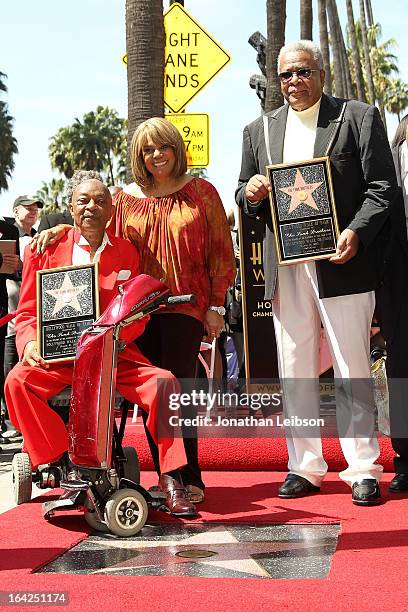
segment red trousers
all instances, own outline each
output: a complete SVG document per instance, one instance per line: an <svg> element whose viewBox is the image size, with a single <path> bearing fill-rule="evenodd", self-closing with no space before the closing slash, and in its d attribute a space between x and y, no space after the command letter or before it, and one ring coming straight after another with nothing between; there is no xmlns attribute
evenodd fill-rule
<svg viewBox="0 0 408 612"><path fill-rule="evenodd" d="M10 371L5 384L5 398L13 425L23 434L25 450L29 453L33 467L58 460L68 448L68 437L65 424L56 412L48 406L47 400L72 384L73 364L51 364L48 369L23 365L19 363ZM161 472L168 472L179 468L187 463L182 435L160 438L158 434L158 412L166 395L179 392L178 384L175 378L169 371L153 366L140 354L140 359L135 361L133 352L131 360L126 358L125 354L119 355L117 375L117 388L123 397L136 404L148 414L147 425L152 436L158 444L160 466ZM158 391L158 380L161 384L160 401ZM163 393L163 383L166 387Z"/></svg>

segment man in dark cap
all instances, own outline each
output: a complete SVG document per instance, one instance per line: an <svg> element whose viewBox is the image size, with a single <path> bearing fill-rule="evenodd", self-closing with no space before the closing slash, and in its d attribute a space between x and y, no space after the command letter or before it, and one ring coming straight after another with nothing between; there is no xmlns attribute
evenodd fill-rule
<svg viewBox="0 0 408 612"><path fill-rule="evenodd" d="M19 231L20 238L26 236L32 237L35 233L33 227L36 223L38 219L38 213L39 209L43 208L43 204L42 200L24 195L16 198L13 205L13 214L15 218L15 224Z"/></svg>

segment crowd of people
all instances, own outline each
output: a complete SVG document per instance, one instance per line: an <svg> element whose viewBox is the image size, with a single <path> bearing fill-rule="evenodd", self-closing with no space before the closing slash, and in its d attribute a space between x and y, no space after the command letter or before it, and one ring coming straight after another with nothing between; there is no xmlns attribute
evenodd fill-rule
<svg viewBox="0 0 408 612"><path fill-rule="evenodd" d="M265 297L272 302L285 416L314 420L319 417L318 370L320 327L324 326L333 362L340 443L348 466L339 476L350 485L353 503L363 505L379 504L382 467L378 462L380 451L375 431L375 412L370 383L370 329L375 310L386 342L392 441L396 454L396 474L389 489L408 492L408 428L404 399L408 377L403 354L408 327L405 318L408 289L404 277L408 255L407 229L408 209L408 117L404 118L395 136L392 153L377 108L360 102L341 100L323 93L325 77L321 52L311 41L297 41L282 48L277 63L285 105L255 120L244 129L242 163L235 203L248 215L260 217L265 226L264 249ZM177 516L196 516L196 505L204 500L205 488L200 469L196 428L182 426L182 437L164 441L157 430L158 392L152 381L162 380L168 394L178 383L186 393L193 388L201 342L219 339L230 360L226 367L234 379L243 373L243 336L238 243L233 212L228 219L217 191L209 181L188 175L185 146L178 130L164 118L150 118L139 125L132 138L131 161L134 182L122 188L105 186L98 172L79 170L67 183L68 210L41 218L38 234L34 231L42 201L22 195L13 203L14 224L0 219L0 240L15 241L15 253L3 252L0 273L1 317L16 310L16 318L0 328L0 349L6 377L3 408L10 430L3 433L0 444L22 436L34 467L47 462L66 461L73 479L79 478L74 465L69 465L67 428L59 415L48 406L47 400L72 381L73 364L45 362L37 347L36 270L98 261L101 310L109 303L120 281L144 273L166 284L173 295L195 294L195 302L155 313L133 326L125 349L119 357L117 386L123 395L139 406L158 478L157 489L165 493L167 510ZM266 165L301 162L329 155L340 231L336 253L329 259L277 266L269 196L271 189L265 170ZM289 457L288 474L278 493L281 498L302 497L319 491L327 469L318 428L285 427ZM193 418L192 406L184 406L180 414Z"/></svg>

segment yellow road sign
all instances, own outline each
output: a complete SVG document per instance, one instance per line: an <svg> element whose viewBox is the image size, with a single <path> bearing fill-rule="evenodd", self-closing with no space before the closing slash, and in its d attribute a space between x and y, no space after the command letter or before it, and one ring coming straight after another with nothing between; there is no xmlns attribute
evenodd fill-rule
<svg viewBox="0 0 408 612"><path fill-rule="evenodd" d="M126 65L127 65L127 55L126 53L122 55L122 63Z"/></svg>
<svg viewBox="0 0 408 612"><path fill-rule="evenodd" d="M209 115L194 113L189 114L185 113L175 114L171 113L166 115L166 119L172 123L178 129L181 134L186 147L188 167L205 167L209 165Z"/></svg>
<svg viewBox="0 0 408 612"><path fill-rule="evenodd" d="M164 100L166 105L172 112L177 113L182 110L203 87L210 82L231 59L229 55L211 35L199 24L194 19L180 4L174 3L164 15L164 25L166 34Z"/></svg>

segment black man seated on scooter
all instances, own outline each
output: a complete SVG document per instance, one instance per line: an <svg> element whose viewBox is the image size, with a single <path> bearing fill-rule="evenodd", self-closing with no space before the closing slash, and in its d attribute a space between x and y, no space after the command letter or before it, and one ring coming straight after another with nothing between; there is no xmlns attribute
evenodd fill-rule
<svg viewBox="0 0 408 612"><path fill-rule="evenodd" d="M68 447L68 436L64 422L56 412L49 407L47 400L72 383L73 362L47 363L39 354L37 344L37 313L36 270L98 262L99 299L102 313L116 293L120 283L138 274L139 254L131 242L105 234L105 227L112 214L112 201L110 191L100 180L92 178L96 173L80 171L74 174L69 184L72 194L69 206L76 225L66 233L63 238L43 251L41 247L33 251L28 246L25 255L20 300L16 318L16 342L20 360L6 378L5 395L11 419L14 425L23 434L25 450L29 453L33 467L57 461L66 454ZM158 389L160 385L160 402L166 396L178 392L178 384L172 373L152 365L131 341L143 333L147 317L128 325L125 339L130 343L118 354L117 389L122 395L147 413L149 430L159 447L161 472L164 478L170 477L175 483L167 495L165 504L170 512L175 515L192 516L196 514L195 506L190 502L179 478L178 469L187 463L182 437L159 438L157 425L159 408Z"/></svg>

